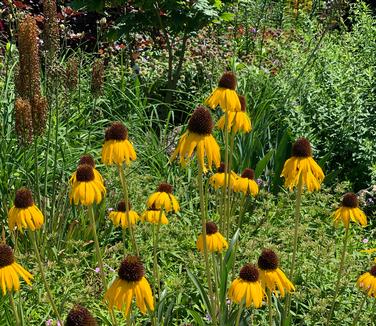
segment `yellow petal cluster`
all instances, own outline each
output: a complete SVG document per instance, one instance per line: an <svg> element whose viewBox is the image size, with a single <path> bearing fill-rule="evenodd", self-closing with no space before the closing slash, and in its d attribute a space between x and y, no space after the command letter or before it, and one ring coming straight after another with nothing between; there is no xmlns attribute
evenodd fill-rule
<svg viewBox="0 0 376 326"><path fill-rule="evenodd" d="M229 289L228 295L231 300L238 304L240 304L244 299L246 308L252 305L256 308L260 308L262 305L262 301L264 296L264 292L261 285L259 281L253 282L245 281L240 278L236 278L232 283Z"/></svg>

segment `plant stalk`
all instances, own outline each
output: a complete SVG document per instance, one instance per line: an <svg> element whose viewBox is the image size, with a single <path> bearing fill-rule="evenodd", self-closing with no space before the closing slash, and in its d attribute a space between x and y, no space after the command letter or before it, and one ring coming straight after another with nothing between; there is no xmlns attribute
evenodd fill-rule
<svg viewBox="0 0 376 326"><path fill-rule="evenodd" d="M367 295L365 293L362 299L361 303L358 309L357 313L354 318L352 325L354 326L357 325L359 318L365 303L367 299Z"/></svg>
<svg viewBox="0 0 376 326"><path fill-rule="evenodd" d="M11 291L9 291L9 298L14 314L16 326L21 326L20 317L19 319L18 311L16 305L14 301L13 295Z"/></svg>

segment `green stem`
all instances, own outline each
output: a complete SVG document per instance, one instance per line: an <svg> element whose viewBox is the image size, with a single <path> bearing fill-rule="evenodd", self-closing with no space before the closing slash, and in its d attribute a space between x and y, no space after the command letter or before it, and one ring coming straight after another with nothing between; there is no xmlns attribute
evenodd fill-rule
<svg viewBox="0 0 376 326"><path fill-rule="evenodd" d="M376 325L376 300L373 300L373 304L371 310L371 320L372 320L374 325Z"/></svg>
<svg viewBox="0 0 376 326"><path fill-rule="evenodd" d="M225 170L224 175L225 173L224 186L224 192L223 196L224 201L223 205L223 215L224 223L225 227L223 231L226 236L228 237L228 232L229 224L228 226L229 221L229 217L227 215L227 208L228 200L227 202L228 192L228 175L229 169L228 171L229 163L229 153L228 144L229 140L228 138L229 134L228 129L228 113L229 112L225 111L225 120L224 131L225 159Z"/></svg>
<svg viewBox="0 0 376 326"><path fill-rule="evenodd" d="M156 226L156 231L154 236L154 231L155 229L153 225L153 269L154 279L157 286L157 292L159 298L160 290L160 283L159 276L158 261L157 257L158 251L159 237L160 225L163 212L162 208L160 211L157 225Z"/></svg>
<svg viewBox="0 0 376 326"><path fill-rule="evenodd" d="M367 295L365 293L362 299L361 303L358 309L357 313L354 318L352 325L355 326L357 324L361 313L364 305L367 299Z"/></svg>
<svg viewBox="0 0 376 326"><path fill-rule="evenodd" d="M215 315L218 310L219 312L219 294L218 289L219 281L217 267L217 263L214 251L212 254L212 262L214 277L214 293L215 297L214 298L214 305L213 310Z"/></svg>
<svg viewBox="0 0 376 326"><path fill-rule="evenodd" d="M9 297L10 301L14 314L16 326L21 326L21 324L18 313L17 308L15 304L12 292L10 290L9 295Z"/></svg>
<svg viewBox="0 0 376 326"><path fill-rule="evenodd" d="M57 308L53 299L53 297L49 287L46 279L44 270L39 251L38 246L36 242L35 233L31 230L30 235L31 241L34 248L34 252L35 252L39 269L42 280L44 284L48 299L50 303L56 317L59 322L62 323L62 319L61 319Z"/></svg>
<svg viewBox="0 0 376 326"><path fill-rule="evenodd" d="M240 304L237 315L236 322L235 326L239 326L240 321L242 312L243 311L244 303L245 299L243 299Z"/></svg>
<svg viewBox="0 0 376 326"><path fill-rule="evenodd" d="M269 325L272 326L273 326L273 318L272 301L272 297L271 292L268 288L267 290L268 304L269 320Z"/></svg>
<svg viewBox="0 0 376 326"><path fill-rule="evenodd" d="M137 256L139 256L139 253L134 234L133 226L130 225L129 210L129 200L128 189L124 172L122 165L119 164L118 167L119 174L124 194L124 198L126 209L126 216L129 229L132 243L133 249Z"/></svg>
<svg viewBox="0 0 376 326"><path fill-rule="evenodd" d="M39 167L38 158L38 137L35 137L34 142L34 176L35 190L37 197L37 199L38 207L42 207L41 204L40 188L39 183L39 174L38 165Z"/></svg>
<svg viewBox="0 0 376 326"><path fill-rule="evenodd" d="M342 253L338 272L335 290L335 292L332 303L331 308L328 315L326 325L329 325L330 323L331 318L335 308L336 300L338 296L340 288L341 278L343 273L345 260L348 242L349 234L349 227L346 227L345 236L344 236Z"/></svg>

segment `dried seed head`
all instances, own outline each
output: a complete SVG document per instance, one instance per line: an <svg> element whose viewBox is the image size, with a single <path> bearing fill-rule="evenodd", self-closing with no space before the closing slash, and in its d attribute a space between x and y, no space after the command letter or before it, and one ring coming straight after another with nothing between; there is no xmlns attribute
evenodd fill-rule
<svg viewBox="0 0 376 326"><path fill-rule="evenodd" d="M236 77L234 73L228 71L223 74L219 82L218 87L234 90L236 89L237 82Z"/></svg>
<svg viewBox="0 0 376 326"><path fill-rule="evenodd" d="M350 208L354 208L358 207L359 203L358 204L358 199L355 193L350 192L345 194L342 200L342 206Z"/></svg>
<svg viewBox="0 0 376 326"><path fill-rule="evenodd" d="M93 97L97 97L102 94L103 90L104 78L104 64L102 60L98 59L94 62L92 69L91 90Z"/></svg>
<svg viewBox="0 0 376 326"><path fill-rule="evenodd" d="M65 73L65 79L66 83L65 83L67 88L72 91L73 90L77 87L78 81L78 73L79 61L74 57L70 57L67 62Z"/></svg>
<svg viewBox="0 0 376 326"><path fill-rule="evenodd" d="M124 200L123 200L119 202L117 206L117 211L122 212L126 212L126 205ZM131 210L131 204L128 200L128 209Z"/></svg>
<svg viewBox="0 0 376 326"><path fill-rule="evenodd" d="M241 106L241 110L242 112L246 112L246 107L247 105L245 96L239 95L238 96Z"/></svg>
<svg viewBox="0 0 376 326"><path fill-rule="evenodd" d="M206 225L206 233L207 235L211 235L214 234L218 232L218 228L217 225L213 222L207 222Z"/></svg>
<svg viewBox="0 0 376 326"><path fill-rule="evenodd" d="M171 185L167 183L161 183L157 189L157 192L163 192L167 193L172 194L173 190L173 189L172 185Z"/></svg>
<svg viewBox="0 0 376 326"><path fill-rule="evenodd" d="M82 182L89 182L93 180L94 180L94 174L93 167L87 164L81 164L83 165L79 165L77 169L76 174L77 181Z"/></svg>
<svg viewBox="0 0 376 326"><path fill-rule="evenodd" d="M95 162L93 157L89 154L86 154L84 155L80 158L79 163L78 165L82 165L85 164L89 165L94 168L95 168Z"/></svg>
<svg viewBox="0 0 376 326"><path fill-rule="evenodd" d="M239 276L242 280L250 282L257 282L259 279L259 271L257 267L255 265L251 264L245 264L240 271Z"/></svg>
<svg viewBox="0 0 376 326"><path fill-rule="evenodd" d="M145 273L144 267L142 263L139 258L140 257L134 256L130 256L129 254L122 262L118 271L118 274L119 278L125 281L132 282L140 281L141 280Z"/></svg>
<svg viewBox="0 0 376 326"><path fill-rule="evenodd" d="M255 176L254 170L250 168L246 168L246 170L245 168L241 175L242 178L245 178L253 180Z"/></svg>
<svg viewBox="0 0 376 326"><path fill-rule="evenodd" d="M56 0L43 0L43 12L45 19L43 31L44 41L44 48L48 51L49 59L52 60L56 59L57 53L59 49L59 29L58 24L57 13Z"/></svg>
<svg viewBox="0 0 376 326"><path fill-rule="evenodd" d="M123 123L119 122L113 122L110 127L107 128L105 132L105 141L114 140L120 140L118 141L126 140L128 137L128 130L124 125Z"/></svg>
<svg viewBox="0 0 376 326"><path fill-rule="evenodd" d="M293 144L292 149L292 155L295 157L308 157L312 156L312 151L310 143L306 138L300 138Z"/></svg>
<svg viewBox="0 0 376 326"><path fill-rule="evenodd" d="M66 321L65 326L97 326L97 322L93 316L91 314L88 309L80 305L77 305L71 309L67 317Z"/></svg>
<svg viewBox="0 0 376 326"><path fill-rule="evenodd" d="M188 123L188 130L193 133L195 133L201 135L207 135L211 134L213 127L213 123L212 118L210 113L206 108L202 106L198 106L194 111Z"/></svg>
<svg viewBox="0 0 376 326"><path fill-rule="evenodd" d="M219 167L217 169L217 173L225 173L226 169L226 165L222 162L221 162Z"/></svg>
<svg viewBox="0 0 376 326"><path fill-rule="evenodd" d="M273 251L269 249L264 249L261 254L258 260L258 267L262 270L274 270L278 268L279 262L278 258L274 251Z"/></svg>
<svg viewBox="0 0 376 326"><path fill-rule="evenodd" d="M47 99L39 94L35 94L31 101L32 111L33 130L36 135L41 135L45 129L47 120L47 110L48 106Z"/></svg>
<svg viewBox="0 0 376 326"><path fill-rule="evenodd" d="M19 140L23 144L30 144L33 139L33 131L32 112L30 103L28 100L24 100L20 98L16 98L14 109L15 113L15 127Z"/></svg>
<svg viewBox="0 0 376 326"><path fill-rule="evenodd" d="M11 265L15 260L12 248L9 246L5 244L0 244L0 268L2 268Z"/></svg>
<svg viewBox="0 0 376 326"><path fill-rule="evenodd" d="M18 189L15 196L14 205L17 208L23 209L26 208L33 206L34 203L33 200L31 191L27 188L25 187L21 187L23 188Z"/></svg>
<svg viewBox="0 0 376 326"><path fill-rule="evenodd" d="M376 277L376 265L372 266L369 272L372 276Z"/></svg>

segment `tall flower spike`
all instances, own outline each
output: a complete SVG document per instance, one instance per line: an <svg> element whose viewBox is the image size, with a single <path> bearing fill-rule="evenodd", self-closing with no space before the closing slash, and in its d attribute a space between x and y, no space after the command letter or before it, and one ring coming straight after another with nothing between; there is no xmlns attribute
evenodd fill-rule
<svg viewBox="0 0 376 326"><path fill-rule="evenodd" d="M235 89L236 89L237 82L235 74L231 72L225 72L222 76L218 84L218 87L216 88L205 102L211 109L215 109L219 105L223 111L241 111L241 104Z"/></svg>
<svg viewBox="0 0 376 326"><path fill-rule="evenodd" d="M307 190L311 192L315 190L319 190L322 182L325 176L321 168L314 160L312 156L312 151L311 146L308 140L304 138L300 138L293 144L292 149L292 157L285 162L283 170L281 174L285 179L285 186L291 190L298 185L300 177L302 178L302 185L307 187Z"/></svg>
<svg viewBox="0 0 376 326"><path fill-rule="evenodd" d="M104 77L104 64L102 60L101 59L97 59L94 63L92 69L91 90L93 97L97 97L101 95L103 91Z"/></svg>
<svg viewBox="0 0 376 326"><path fill-rule="evenodd" d="M205 164L205 156L209 167L210 171L214 162L215 167L220 167L220 148L212 135L213 123L210 112L202 106L198 106L194 111L188 123L188 129L181 137L177 147L171 157L171 162L178 156L180 156L180 162L183 167L192 156L195 149L198 163L203 171L204 172L208 171Z"/></svg>
<svg viewBox="0 0 376 326"><path fill-rule="evenodd" d="M15 113L15 126L17 135L21 144L30 144L33 139L33 129L32 114L30 102L21 98L16 98L14 109Z"/></svg>
<svg viewBox="0 0 376 326"><path fill-rule="evenodd" d="M352 193L346 193L343 198L341 206L332 214L333 219L336 226L341 222L344 224L345 228L348 228L350 224L350 221L359 224L364 227L367 226L367 218L365 214L359 207L359 203L356 194Z"/></svg>

